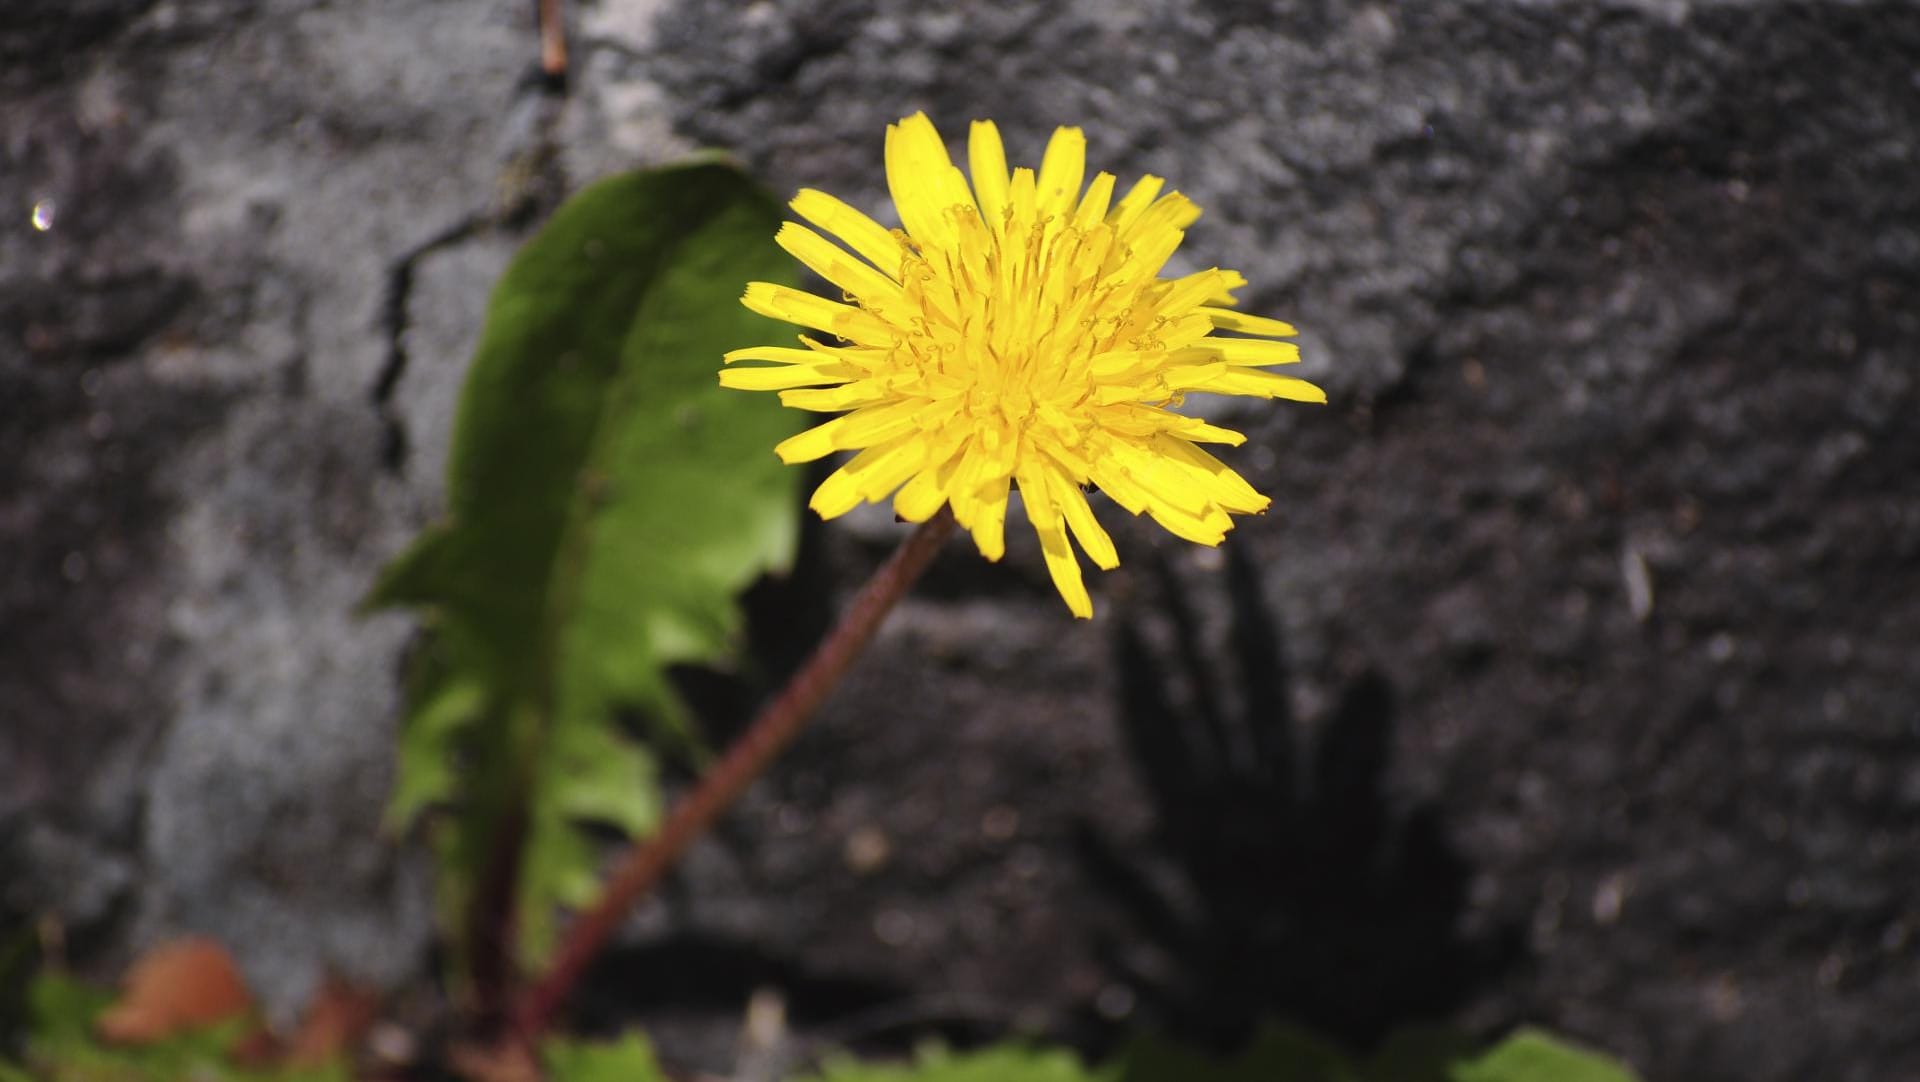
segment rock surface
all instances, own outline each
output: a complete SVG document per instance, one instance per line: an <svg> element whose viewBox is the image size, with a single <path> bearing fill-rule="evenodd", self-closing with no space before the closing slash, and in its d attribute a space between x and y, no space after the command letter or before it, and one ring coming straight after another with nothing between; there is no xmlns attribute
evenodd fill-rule
<svg viewBox="0 0 1920 1082"><path fill-rule="evenodd" d="M1126 566L1096 581L1097 621L1070 627L1018 525L1002 567L950 551L806 741L690 868L683 890L640 918L586 1011L653 1018L670 1052L724 1067L739 1006L757 983L785 986L804 1032L850 1040L923 1024L990 1032L1036 1024L1098 1043L1116 1021L1156 1021L1215 1037L1267 1009L1301 1014L1353 1040L1428 1015L1488 1028L1540 1021L1624 1054L1651 1080L1887 1079L1920 1074L1920 900L1920 498L1920 198L1910 182L1920 150L1920 12L1906 4L1493 2L1430 6L1176 0L928 7L899 0L578 4L574 85L563 102L533 88L524 3L32 2L0 40L0 451L0 912L57 911L106 965L137 943L184 928L222 936L279 1013L293 1011L326 967L391 984L423 974L429 927L424 863L378 833L406 624L351 614L373 571L433 514L449 413L491 278L555 192L701 143L734 149L780 190L815 185L879 211L883 124L923 107L956 138L973 115L1000 119L1015 159L1035 160L1052 125L1084 124L1096 169L1165 174L1206 208L1183 258L1245 271L1247 307L1294 320L1330 409L1224 408L1254 438L1233 457L1278 508L1235 534L1230 562L1112 517ZM1203 716L1238 720L1222 747L1266 748L1284 799L1242 785L1257 769L1146 754L1159 715L1196 727ZM844 591L885 551L887 518L815 531L815 570ZM1378 905L1340 908L1316 885L1339 874ZM1229 881L1205 857L1227 836L1247 871ZM1240 952L1193 929L1234 928Z"/></svg>

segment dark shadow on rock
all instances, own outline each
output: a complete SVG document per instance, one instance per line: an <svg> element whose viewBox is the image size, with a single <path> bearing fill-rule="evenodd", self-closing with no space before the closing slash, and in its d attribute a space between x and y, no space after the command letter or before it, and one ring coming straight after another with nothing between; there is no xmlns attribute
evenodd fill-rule
<svg viewBox="0 0 1920 1082"><path fill-rule="evenodd" d="M816 1026L869 1012L903 1000L908 990L886 980L853 974L817 972L758 943L697 931L680 931L658 941L607 951L588 974L569 1012L577 1027L587 1032L610 1031L632 1023L633 1017L658 1012L698 1012L724 1015L742 1010L755 991L770 987L784 994L792 1022L802 1026Z"/></svg>
<svg viewBox="0 0 1920 1082"><path fill-rule="evenodd" d="M799 537L792 568L784 573L764 575L740 596L744 618L740 660L729 666L676 666L670 671L675 687L685 697L699 723L701 741L714 752L724 748L743 732L757 711L805 661L814 647L826 635L835 617L835 578L828 565L826 524L803 504L821 478L815 469L800 487ZM675 777L689 782L697 771L677 770Z"/></svg>
<svg viewBox="0 0 1920 1082"><path fill-rule="evenodd" d="M1103 933L1100 951L1110 971L1137 991L1141 1018L1178 1038L1225 1050L1243 1041L1263 1018L1299 1021L1354 1048L1369 1048L1395 1027L1444 1018L1522 959L1519 929L1466 939L1459 931L1470 873L1430 803L1397 811L1386 787L1396 713L1393 687L1372 670L1351 681L1314 739L1303 738L1291 709L1280 631L1245 555L1229 548L1229 645L1239 689L1206 654L1202 630L1170 570L1160 562L1158 609L1172 640L1164 649L1150 645L1138 612L1117 624L1115 646L1125 738L1157 814L1154 860L1129 857L1091 825L1082 829L1077 850L1091 877L1120 903L1126 926Z"/></svg>

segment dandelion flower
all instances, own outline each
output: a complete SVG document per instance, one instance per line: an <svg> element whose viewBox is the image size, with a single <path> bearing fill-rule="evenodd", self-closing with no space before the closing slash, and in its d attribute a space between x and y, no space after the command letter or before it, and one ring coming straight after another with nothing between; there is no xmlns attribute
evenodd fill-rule
<svg viewBox="0 0 1920 1082"><path fill-rule="evenodd" d="M1017 487L1055 585L1075 616L1089 617L1093 609L1070 538L1103 570L1118 566L1118 554L1084 494L1089 485L1186 540L1216 546L1233 524L1231 515L1261 512L1270 502L1200 444L1239 445L1245 436L1177 411L1189 392L1325 402L1319 387L1265 369L1298 361L1293 326L1231 309L1241 275L1217 268L1169 279L1159 275L1200 209L1150 175L1115 200L1115 176L1102 172L1085 182L1085 137L1077 127L1054 132L1038 170L1007 167L1000 133L991 121L974 121L968 147L970 186L924 113L888 127L885 145L887 180L904 229L889 230L831 194L802 189L790 207L820 231L789 221L775 238L783 248L845 294L839 302L768 282L750 284L742 301L752 311L831 335L837 342L801 335L799 347L760 345L726 354L723 386L777 392L787 407L841 414L776 446L786 463L806 463L843 450L859 452L817 487L809 505L826 519L890 496L901 519L923 522L947 505L989 561L1001 558L1010 489Z"/></svg>

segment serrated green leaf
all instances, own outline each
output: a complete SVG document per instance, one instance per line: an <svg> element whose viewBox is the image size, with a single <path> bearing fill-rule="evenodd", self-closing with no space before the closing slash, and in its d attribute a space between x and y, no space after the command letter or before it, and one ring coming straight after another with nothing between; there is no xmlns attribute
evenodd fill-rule
<svg viewBox="0 0 1920 1082"><path fill-rule="evenodd" d="M913 1064L867 1064L850 1059L829 1060L810 1082L1112 1082L1111 1072L1088 1070L1072 1052L1056 1049L1040 1049L1019 1045L1003 1045L969 1053L953 1053L937 1047L923 1049Z"/></svg>
<svg viewBox="0 0 1920 1082"><path fill-rule="evenodd" d="M554 906L582 900L593 888L597 850L579 831L592 822L635 836L652 829L660 813L653 755L619 726L617 714L634 711L664 737L686 738L686 711L666 678L667 665L725 659L738 635L737 594L759 574L789 566L797 534L798 477L770 452L798 423L771 398L725 391L716 381L722 353L789 333L737 303L748 280L792 282L792 263L772 241L782 215L773 200L731 166L709 160L603 180L572 198L516 257L497 287L460 406L449 466L448 518L387 568L369 603L422 607L436 636L432 658L416 678L391 815L403 824L432 804L454 809L441 875L449 913L488 866L509 822L525 824L517 891L522 963L537 964L551 949Z"/></svg>
<svg viewBox="0 0 1920 1082"><path fill-rule="evenodd" d="M1602 1054L1583 1048L1539 1030L1522 1029L1480 1057L1456 1064L1450 1076L1453 1082L1637 1082L1636 1076L1621 1063Z"/></svg>
<svg viewBox="0 0 1920 1082"><path fill-rule="evenodd" d="M458 773L451 749L459 734L486 709L487 689L484 681L472 676L461 678L442 676L437 681L421 680L423 699L416 702L402 731L399 768L386 815L390 829L403 829L429 807L451 801L458 791Z"/></svg>
<svg viewBox="0 0 1920 1082"><path fill-rule="evenodd" d="M1117 1082L1362 1082L1362 1076L1342 1054L1300 1029L1283 1026L1265 1028L1241 1055L1229 1061L1214 1060L1192 1050L1151 1039L1135 1040L1119 1059Z"/></svg>

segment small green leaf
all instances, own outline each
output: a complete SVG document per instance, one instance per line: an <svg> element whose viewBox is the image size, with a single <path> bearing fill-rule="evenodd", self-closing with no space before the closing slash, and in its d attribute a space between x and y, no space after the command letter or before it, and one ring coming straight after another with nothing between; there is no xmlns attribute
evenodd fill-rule
<svg viewBox="0 0 1920 1082"><path fill-rule="evenodd" d="M45 972L33 980L27 994L30 1034L35 1045L58 1048L73 1045L91 1045L95 1042L93 1027L96 1017L113 1002L114 992L96 988L56 972Z"/></svg>
<svg viewBox="0 0 1920 1082"><path fill-rule="evenodd" d="M1111 1072L1087 1070L1072 1052L1054 1049L1037 1049L1019 1045L1004 1045L959 1055L937 1047L924 1048L912 1065L865 1064L849 1059L830 1060L811 1082L1111 1082Z"/></svg>
<svg viewBox="0 0 1920 1082"><path fill-rule="evenodd" d="M649 1043L639 1033L629 1033L614 1042L593 1042L558 1039L546 1041L541 1047L541 1057L549 1082L667 1082L667 1077L659 1067Z"/></svg>
<svg viewBox="0 0 1920 1082"><path fill-rule="evenodd" d="M722 353L791 336L790 330L745 310L737 301L749 280L792 282L792 261L772 242L782 214L774 201L735 168L709 159L602 180L569 200L515 258L497 287L461 401L449 464L447 519L387 567L369 603L421 607L435 638L415 674L390 822L403 827L428 807L449 807L452 837L441 841L444 912L463 915L473 882L503 860L496 847L523 827L516 893L521 961L536 966L550 950L556 905L581 902L593 889L598 849L581 828L594 823L633 837L652 830L661 812L654 757L619 721L631 712L661 738L690 740L686 711L667 679L668 665L723 661L740 633L736 595L762 573L788 567L797 537L799 472L786 469L771 451L799 422L768 396L733 393L717 385Z"/></svg>
<svg viewBox="0 0 1920 1082"><path fill-rule="evenodd" d="M1451 1073L1451 1082L1637 1082L1636 1076L1621 1063L1599 1053L1585 1049L1539 1030L1523 1029L1478 1058L1456 1064Z"/></svg>

